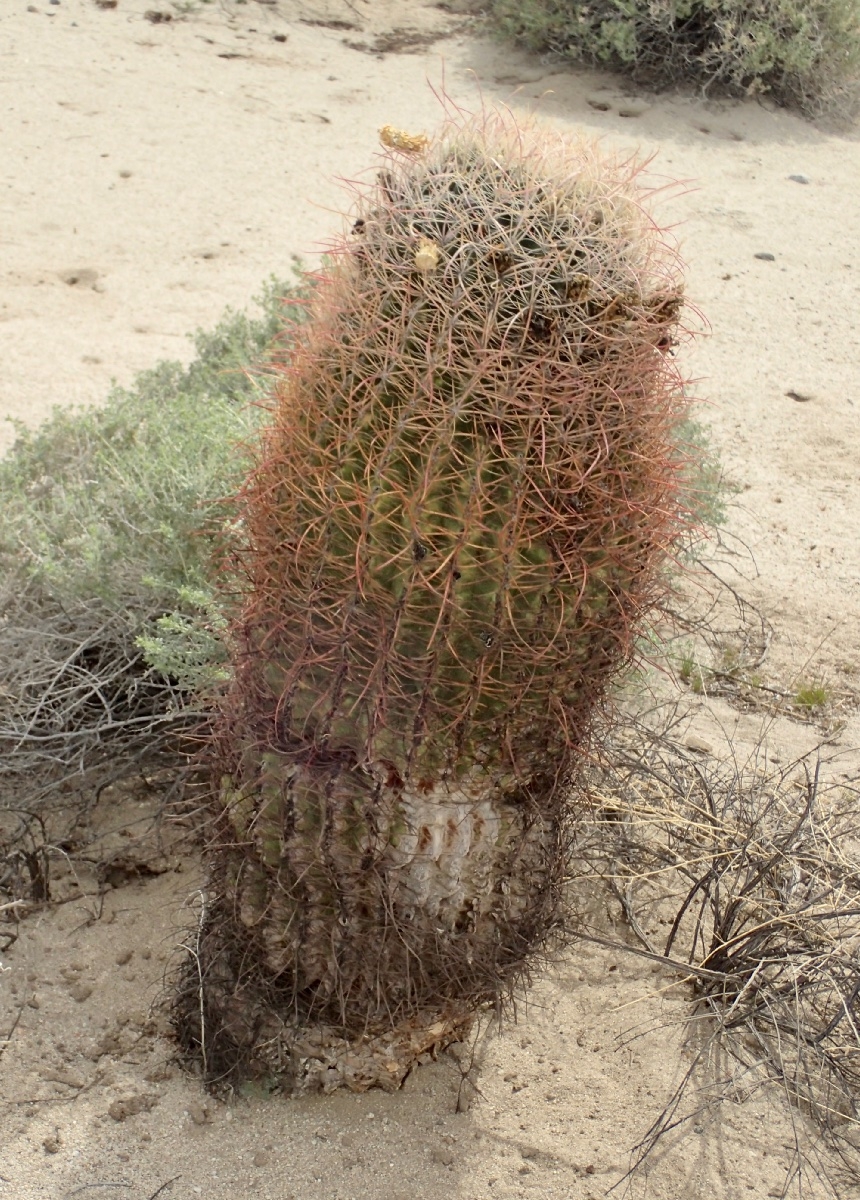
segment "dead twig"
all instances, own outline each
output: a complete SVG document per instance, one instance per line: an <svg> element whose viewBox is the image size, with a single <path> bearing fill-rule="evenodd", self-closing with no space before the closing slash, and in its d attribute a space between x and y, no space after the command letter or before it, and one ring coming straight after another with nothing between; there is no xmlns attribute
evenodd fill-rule
<svg viewBox="0 0 860 1200"><path fill-rule="evenodd" d="M166 1181L149 1197L149 1200L155 1200L160 1195L176 1181L181 1178L181 1174L177 1174L177 1175Z"/></svg>
<svg viewBox="0 0 860 1200"><path fill-rule="evenodd" d="M24 1006L22 1003L19 1007L9 1031L0 1044L0 1060L1 1060L17 1028L23 1013Z"/></svg>

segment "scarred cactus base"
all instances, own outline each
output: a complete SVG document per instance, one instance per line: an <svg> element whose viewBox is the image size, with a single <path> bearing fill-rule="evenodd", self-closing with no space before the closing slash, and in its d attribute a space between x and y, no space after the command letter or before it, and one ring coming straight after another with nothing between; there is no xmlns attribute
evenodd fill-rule
<svg viewBox="0 0 860 1200"><path fill-rule="evenodd" d="M554 924L561 880L547 865L560 862L557 786L532 795L508 780L488 779L481 774L419 790L407 786L382 765L303 762L300 757L267 752L257 774L240 787L228 776L222 780L220 813L212 838L218 846L199 928L183 968L173 1022L184 1051L199 1063L210 1084L234 1086L244 1079L260 1079L288 1094L378 1087L394 1091L417 1062L463 1037L480 1006L499 999L500 985L523 977L529 954Z"/></svg>
<svg viewBox="0 0 860 1200"><path fill-rule="evenodd" d="M465 1038L475 1014L462 1012L458 1016L420 1013L392 1029L351 1039L343 1038L334 1030L324 1026L300 1032L283 1024L279 1029L274 1020L262 1028L258 1056L258 1065L283 1093L297 1096L322 1092L327 1094L341 1088L361 1093L376 1087L389 1092L398 1090L407 1076L416 1065L434 1057L452 1043Z"/></svg>

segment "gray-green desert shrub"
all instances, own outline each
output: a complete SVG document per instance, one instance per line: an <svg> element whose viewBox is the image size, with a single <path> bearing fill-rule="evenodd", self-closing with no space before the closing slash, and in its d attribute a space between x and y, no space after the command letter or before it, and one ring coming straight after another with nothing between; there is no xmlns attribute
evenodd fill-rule
<svg viewBox="0 0 860 1200"><path fill-rule="evenodd" d="M855 109L860 85L860 6L856 0L591 0L587 4L566 0L491 0L491 12L500 29L535 51L554 52L577 61L619 69L639 82L654 85L689 83L732 94L768 94L781 103L797 106L810 116L829 111L847 114Z"/></svg>
<svg viewBox="0 0 860 1200"><path fill-rule="evenodd" d="M158 608L179 615L206 614L211 605L213 539L229 515L224 497L230 494L248 467L247 444L254 439L263 413L253 401L264 392L265 368L287 323L301 316L294 285L272 280L261 298L262 314L256 318L228 312L213 331L195 335L196 357L188 367L165 361L142 373L131 388L114 388L103 406L81 410L58 407L37 430L21 428L10 454L0 461L0 563L6 588L34 612L46 606L102 603L105 607L125 610L134 624L137 612ZM154 629L145 635L154 650Z"/></svg>
<svg viewBox="0 0 860 1200"><path fill-rule="evenodd" d="M256 401L266 392L265 373L273 358L286 353L285 332L303 313L299 286L273 280L265 289L258 318L228 312L214 330L195 337L197 355L188 367L166 361L140 375L131 388L114 388L103 407L78 410L58 407L36 431L19 428L17 442L0 464L0 771L13 793L29 803L58 790L69 778L100 780L132 761L156 760L174 734L192 727L206 704L206 694L221 681L226 656L221 617L211 587L219 537L233 510L228 497L248 470L250 450L265 414Z"/></svg>

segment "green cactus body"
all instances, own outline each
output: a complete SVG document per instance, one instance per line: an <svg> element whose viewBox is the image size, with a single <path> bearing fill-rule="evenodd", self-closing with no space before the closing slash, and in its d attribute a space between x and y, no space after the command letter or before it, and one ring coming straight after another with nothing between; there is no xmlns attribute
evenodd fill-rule
<svg viewBox="0 0 860 1200"><path fill-rule="evenodd" d="M662 567L684 522L673 441L683 395L671 357L682 300L677 261L639 202L635 164L600 161L593 150L489 114L453 123L426 150L391 152L357 204L354 224L317 281L312 314L277 385L271 428L243 496L245 541L237 550L249 580L235 635L235 682L225 704L220 749L223 836L213 842L213 878L223 891L212 920L212 953L228 957L226 926L257 947L253 983L230 985L283 1021L267 1044L286 1045L289 1029L326 1028L330 1045L391 1045L392 1030L409 1028L408 1047L425 1043L415 1030L440 1027L440 1041L517 980L554 925L566 843L568 783L597 708L665 587ZM319 1052L315 1069L278 1066L293 1082L340 1070L338 1057ZM233 1031L236 1064L260 1056ZM214 995L211 1024L223 1027L224 998ZM408 1065L392 1071L390 1054L381 1077L397 1083Z"/></svg>

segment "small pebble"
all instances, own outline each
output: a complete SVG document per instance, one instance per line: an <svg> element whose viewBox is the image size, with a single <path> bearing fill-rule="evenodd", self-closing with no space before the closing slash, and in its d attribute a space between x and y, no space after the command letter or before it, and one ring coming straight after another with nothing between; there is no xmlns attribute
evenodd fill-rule
<svg viewBox="0 0 860 1200"><path fill-rule="evenodd" d="M207 1124L209 1120L209 1114L205 1105L197 1101L191 1101L187 1107L188 1114L193 1123L200 1126Z"/></svg>
<svg viewBox="0 0 860 1200"><path fill-rule="evenodd" d="M76 1002L81 1003L87 1000L93 994L93 987L87 984L81 982L73 985L69 990L72 997Z"/></svg>
<svg viewBox="0 0 860 1200"><path fill-rule="evenodd" d="M123 949L116 957L115 962L121 966L127 964L131 959L133 955L133 949Z"/></svg>
<svg viewBox="0 0 860 1200"><path fill-rule="evenodd" d="M775 255L769 252L759 252L754 255L756 259L770 262L775 261Z"/></svg>
<svg viewBox="0 0 860 1200"><path fill-rule="evenodd" d="M113 1101L108 1109L108 1115L117 1122L123 1122L129 1117L135 1116L141 1113L150 1111L159 1101L159 1096L155 1094L138 1093Z"/></svg>
<svg viewBox="0 0 860 1200"><path fill-rule="evenodd" d="M806 176L802 174L792 174L788 176L788 180L801 184L805 185L810 183L810 179Z"/></svg>
<svg viewBox="0 0 860 1200"><path fill-rule="evenodd" d="M45 1153L53 1155L59 1152L60 1148L60 1141L58 1136L49 1136L44 1139L42 1144Z"/></svg>
<svg viewBox="0 0 860 1200"><path fill-rule="evenodd" d="M811 401L813 397L811 394L798 391L794 389L788 389L785 394L787 397L799 403L805 403Z"/></svg>
<svg viewBox="0 0 860 1200"><path fill-rule="evenodd" d="M713 753L713 747L711 743L705 739L692 734L687 738L685 743L687 748L696 752L705 754L709 754Z"/></svg>
<svg viewBox="0 0 860 1200"><path fill-rule="evenodd" d="M265 1150L259 1150L254 1154L253 1163L256 1167L263 1167L269 1164L270 1156Z"/></svg>
<svg viewBox="0 0 860 1200"><path fill-rule="evenodd" d="M156 1063L156 1064L144 1073L144 1079L150 1082L162 1082L173 1078L174 1070L171 1064L167 1062ZM227 1114L228 1119L232 1119L232 1113Z"/></svg>

